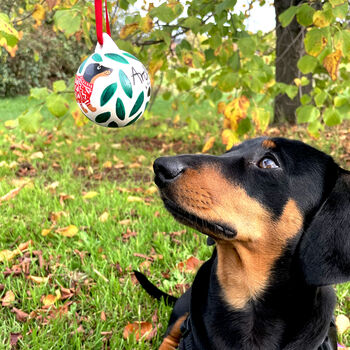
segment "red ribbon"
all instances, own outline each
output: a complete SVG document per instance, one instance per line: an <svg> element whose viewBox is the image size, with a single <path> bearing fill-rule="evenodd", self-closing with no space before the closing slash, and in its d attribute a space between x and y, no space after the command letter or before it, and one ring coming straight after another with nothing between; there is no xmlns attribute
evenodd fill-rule
<svg viewBox="0 0 350 350"><path fill-rule="evenodd" d="M100 45L103 45L103 15L102 4L102 0L95 0L95 9L96 29L97 39ZM107 34L111 35L110 28L108 13L107 6L107 0L105 0L105 8L106 26L106 30Z"/></svg>

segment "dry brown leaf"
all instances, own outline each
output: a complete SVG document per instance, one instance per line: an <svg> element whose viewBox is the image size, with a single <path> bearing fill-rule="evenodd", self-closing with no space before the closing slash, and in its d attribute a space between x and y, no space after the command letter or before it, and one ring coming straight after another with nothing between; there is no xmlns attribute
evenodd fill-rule
<svg viewBox="0 0 350 350"><path fill-rule="evenodd" d="M106 315L104 311L101 311L100 317L102 321L106 321L107 319Z"/></svg>
<svg viewBox="0 0 350 350"><path fill-rule="evenodd" d="M20 334L22 333L10 333L10 343L11 349L15 349L17 346L17 342L18 344L19 339L21 339L24 337Z"/></svg>
<svg viewBox="0 0 350 350"><path fill-rule="evenodd" d="M193 273L197 271L200 266L200 265L204 262L200 260L193 256L192 256L186 260L186 261L178 263L177 268L182 272L189 272Z"/></svg>
<svg viewBox="0 0 350 350"><path fill-rule="evenodd" d="M26 322L29 316L30 315L21 310L14 307L13 307L11 311L14 313L15 313L16 320L20 322Z"/></svg>
<svg viewBox="0 0 350 350"><path fill-rule="evenodd" d="M23 189L23 187L27 185L30 182L25 182L20 186L12 190L6 194L4 196L0 197L0 204L1 206L3 201L4 202L12 199L17 196L19 192Z"/></svg>
<svg viewBox="0 0 350 350"><path fill-rule="evenodd" d="M138 322L130 323L124 327L123 336L124 339L128 339L132 334L135 336L136 341L139 341L145 339L151 332L153 328L152 324L151 323L142 321L143 322Z"/></svg>
<svg viewBox="0 0 350 350"><path fill-rule="evenodd" d="M71 237L75 236L78 232L79 231L77 227L74 225L69 225L69 226L62 228L57 229L55 232L63 236L67 237Z"/></svg>
<svg viewBox="0 0 350 350"><path fill-rule="evenodd" d="M2 303L2 306L10 306L15 300L15 295L12 291L8 291L4 294L6 295L1 299Z"/></svg>

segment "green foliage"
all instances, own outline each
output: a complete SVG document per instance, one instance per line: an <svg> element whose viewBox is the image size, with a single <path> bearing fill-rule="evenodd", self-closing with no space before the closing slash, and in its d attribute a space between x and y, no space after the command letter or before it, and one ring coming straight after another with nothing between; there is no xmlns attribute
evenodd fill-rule
<svg viewBox="0 0 350 350"><path fill-rule="evenodd" d="M166 100L173 98L175 110L182 95L187 96L182 101L190 106L208 99L213 106L218 105L219 112L224 114L223 141L230 145L245 135L263 131L273 119L271 104L277 94L286 94L292 100L299 94L301 105L297 111L297 120L301 123L310 123L309 131L317 135L323 124L334 125L347 118L350 108L350 76L348 67L350 56L350 32L346 25L349 18L349 3L344 0L331 0L323 2L321 8L311 1L292 6L279 16L280 24L286 28L293 20L307 28L304 41L306 54L297 62L300 73L290 85L275 83L274 54L275 34L248 33L243 22L249 14L249 9L244 13L233 13L237 0L219 0L212 2L197 0L184 4L174 0L163 1L156 6L152 4L141 13L130 6L134 1L120 0L116 9L114 0L110 2L109 11L115 13L115 25L121 29L112 36L120 47L129 52L148 66L149 74L154 86L153 90ZM21 71L25 70L27 82L12 86L6 72L15 70L6 60L7 67L1 68L4 78L0 84L0 94L8 94L21 88L45 86L51 87L48 81L60 80L52 86L52 90L32 90L32 96L38 95L52 115L59 118L71 111L70 102L65 103L68 94L64 83L74 72L81 61L77 56L83 56L95 41L93 7L92 3L86 0L67 0L51 8L33 3L29 0L17 0L26 4L26 10L31 12L36 28L52 26L56 32L51 38L65 43L69 49L77 44L78 50L65 51L67 63L53 74L36 66L34 62L43 63L42 57L48 49L43 47L33 49L34 43L28 45L26 56L31 55L34 60L26 67L21 67ZM47 56L55 58L55 69L64 54L53 51ZM114 92L114 86L106 88L103 104ZM301 97L301 86L312 85L312 91ZM17 13L8 17L7 23L13 26L13 19L19 17ZM116 107L122 116L122 107L119 103ZM191 120L191 112L183 117ZM71 89L69 99L73 102L73 94ZM16 56L20 54L21 42ZM30 67L34 73L31 81L31 74ZM67 66L74 67L68 71ZM81 39L81 45L76 39Z"/></svg>

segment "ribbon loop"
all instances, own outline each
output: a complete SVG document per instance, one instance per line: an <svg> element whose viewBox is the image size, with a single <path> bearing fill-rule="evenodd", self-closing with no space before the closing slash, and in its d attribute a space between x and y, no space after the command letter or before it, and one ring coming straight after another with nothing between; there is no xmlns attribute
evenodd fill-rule
<svg viewBox="0 0 350 350"><path fill-rule="evenodd" d="M95 9L96 29L97 41L102 47L103 43L103 15L102 4L102 0L95 0ZM107 5L107 0L105 0L105 7L106 27L106 31L108 35L111 35L109 19Z"/></svg>

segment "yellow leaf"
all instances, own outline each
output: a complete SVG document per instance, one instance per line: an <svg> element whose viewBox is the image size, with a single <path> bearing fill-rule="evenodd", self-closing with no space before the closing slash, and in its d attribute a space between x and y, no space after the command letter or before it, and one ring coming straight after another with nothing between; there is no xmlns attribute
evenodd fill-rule
<svg viewBox="0 0 350 350"><path fill-rule="evenodd" d="M299 78L295 78L294 81L295 84L298 88L301 84L301 79Z"/></svg>
<svg viewBox="0 0 350 350"><path fill-rule="evenodd" d="M239 141L239 139L237 135L233 131L229 129L225 129L222 133L222 142L225 146L226 144L226 150L228 150L234 146L234 144L238 143Z"/></svg>
<svg viewBox="0 0 350 350"><path fill-rule="evenodd" d="M130 336L134 336L137 342L138 341L144 339L150 334L153 328L152 324L148 322L138 322L138 321L131 324L126 325L123 332L123 338L127 340Z"/></svg>
<svg viewBox="0 0 350 350"><path fill-rule="evenodd" d="M89 199L93 198L98 195L98 192L92 191L88 192L87 192L83 194L83 198L85 199Z"/></svg>
<svg viewBox="0 0 350 350"><path fill-rule="evenodd" d="M238 127L238 122L243 119L247 117L247 111L250 105L248 98L243 95L243 96L234 99L225 106L224 113L225 117L230 120L230 128L234 131L236 131Z"/></svg>
<svg viewBox="0 0 350 350"><path fill-rule="evenodd" d="M84 114L81 112L79 108L77 108L73 111L72 112L72 116L74 120L75 124L77 127L81 127L88 123L88 118L86 118Z"/></svg>
<svg viewBox="0 0 350 350"><path fill-rule="evenodd" d="M179 114L177 114L174 119L173 122L174 125L177 125L179 123L180 119L180 118Z"/></svg>
<svg viewBox="0 0 350 350"><path fill-rule="evenodd" d="M121 30L119 34L119 35L121 39L125 39L126 38L137 30L139 25L138 23L132 23L130 24L126 24Z"/></svg>
<svg viewBox="0 0 350 350"><path fill-rule="evenodd" d="M128 202L143 202L144 200L142 198L134 196L128 196L127 201Z"/></svg>
<svg viewBox="0 0 350 350"><path fill-rule="evenodd" d="M27 278L28 279L38 284L45 283L47 283L49 281L49 277L42 277L29 275Z"/></svg>
<svg viewBox="0 0 350 350"><path fill-rule="evenodd" d="M331 22L329 18L326 17L323 11L316 11L313 16L313 24L317 27L321 28L329 26Z"/></svg>
<svg viewBox="0 0 350 350"><path fill-rule="evenodd" d="M35 27L37 27L41 25L43 20L44 20L45 16L45 11L44 7L40 4L36 4L35 6L35 10L32 15L36 22Z"/></svg>
<svg viewBox="0 0 350 350"><path fill-rule="evenodd" d="M192 68L194 67L193 62L193 58L191 54L189 53L185 53L183 56L183 60L184 64Z"/></svg>
<svg viewBox="0 0 350 350"><path fill-rule="evenodd" d="M39 151L40 152L37 152L33 153L30 157L30 159L34 160L35 159L43 159L44 157L43 153Z"/></svg>
<svg viewBox="0 0 350 350"><path fill-rule="evenodd" d="M128 225L132 222L131 221L130 219L125 219L118 222L120 225Z"/></svg>
<svg viewBox="0 0 350 350"><path fill-rule="evenodd" d="M340 335L344 333L350 328L350 322L348 317L344 315L338 315L336 318L336 324L338 332Z"/></svg>
<svg viewBox="0 0 350 350"><path fill-rule="evenodd" d="M47 236L51 231L51 229L44 229L41 231L41 235L43 236Z"/></svg>
<svg viewBox="0 0 350 350"><path fill-rule="evenodd" d="M225 110L226 105L225 102L222 101L218 103L217 107L217 111L218 113L222 113L223 114Z"/></svg>
<svg viewBox="0 0 350 350"><path fill-rule="evenodd" d="M209 138L205 144L202 149L202 152L205 153L209 151L213 146L216 139L213 135L212 137Z"/></svg>
<svg viewBox="0 0 350 350"><path fill-rule="evenodd" d="M2 302L2 306L10 306L15 300L15 294L11 291L7 291L5 295L1 300Z"/></svg>
<svg viewBox="0 0 350 350"><path fill-rule="evenodd" d="M33 245L33 243L30 239L28 242L22 243L14 250L13 251L7 250L0 251L0 262L7 261L9 261L16 257L18 255L27 250L29 246Z"/></svg>
<svg viewBox="0 0 350 350"><path fill-rule="evenodd" d="M323 65L326 69L328 72L330 76L333 81L337 80L338 72L338 68L341 60L342 52L342 51L338 49L334 52L326 56L323 61Z"/></svg>
<svg viewBox="0 0 350 350"><path fill-rule="evenodd" d="M152 59L149 65L148 70L148 72L153 86L154 78L156 73L163 65L164 61L161 59Z"/></svg>
<svg viewBox="0 0 350 350"><path fill-rule="evenodd" d="M153 21L151 17L147 14L146 17L141 18L140 25L141 30L145 33L147 33L151 31L153 27Z"/></svg>
<svg viewBox="0 0 350 350"><path fill-rule="evenodd" d="M145 193L145 194L150 195L155 193L159 191L158 190L156 186L152 186L146 190Z"/></svg>
<svg viewBox="0 0 350 350"><path fill-rule="evenodd" d="M56 290L55 293L57 295L54 295L50 294L45 296L42 300L43 305L46 306L50 306L52 305L61 298L61 294L59 290Z"/></svg>
<svg viewBox="0 0 350 350"><path fill-rule="evenodd" d="M99 218L100 223L101 222L104 222L108 220L109 216L109 214L106 210L105 212L103 212Z"/></svg>
<svg viewBox="0 0 350 350"><path fill-rule="evenodd" d="M71 237L75 236L78 232L79 231L77 227L74 225L69 225L69 226L62 228L57 229L55 232L63 236L67 237Z"/></svg>
<svg viewBox="0 0 350 350"><path fill-rule="evenodd" d="M112 162L110 161L105 161L107 162L103 163L103 168L107 168L110 169L112 168Z"/></svg>

